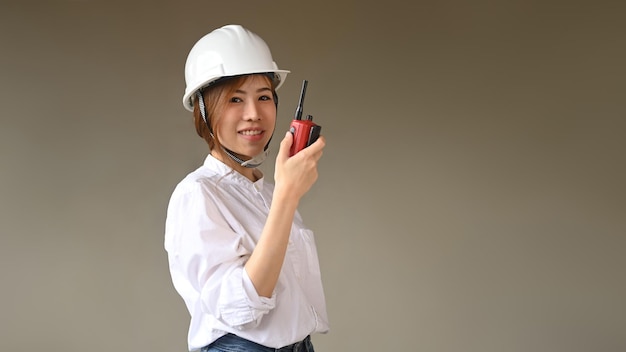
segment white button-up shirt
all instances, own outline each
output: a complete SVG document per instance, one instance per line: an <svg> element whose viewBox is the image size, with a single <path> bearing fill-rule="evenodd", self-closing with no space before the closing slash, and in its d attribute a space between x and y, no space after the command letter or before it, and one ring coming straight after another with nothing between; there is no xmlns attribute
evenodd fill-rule
<svg viewBox="0 0 626 352"><path fill-rule="evenodd" d="M172 195L168 206L165 232L165 243L173 285L184 301L191 317L188 335L189 350L193 351L209 344L228 332L269 347L277 348L294 343L315 332L326 333L329 327L316 247L312 231L304 227L301 217L297 212L291 230L288 248L279 279L271 298L259 296L245 270L244 266L259 239L271 206L273 185L260 179L254 183L209 154L202 166L190 174L177 185Z"/></svg>

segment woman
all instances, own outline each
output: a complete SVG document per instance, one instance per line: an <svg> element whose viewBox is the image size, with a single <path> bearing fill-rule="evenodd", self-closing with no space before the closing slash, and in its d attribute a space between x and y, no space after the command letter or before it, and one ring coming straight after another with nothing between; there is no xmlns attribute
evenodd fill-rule
<svg viewBox="0 0 626 352"><path fill-rule="evenodd" d="M317 180L317 164L325 144L323 135L310 146L289 158L289 150L294 138L288 131L281 142L275 165L274 185L267 182L258 167L264 160L276 125L277 99L276 90L283 83L288 71L278 69L265 42L257 35L238 25L229 25L217 29L200 39L190 51L185 67L186 89L182 104L193 113L197 133L207 141L210 151L203 165L185 177L176 187L171 197L167 213L165 243L173 284L183 299L191 316L188 338L189 351L313 351L310 334L328 332L327 314L313 232L305 227L297 210L298 202Z"/></svg>

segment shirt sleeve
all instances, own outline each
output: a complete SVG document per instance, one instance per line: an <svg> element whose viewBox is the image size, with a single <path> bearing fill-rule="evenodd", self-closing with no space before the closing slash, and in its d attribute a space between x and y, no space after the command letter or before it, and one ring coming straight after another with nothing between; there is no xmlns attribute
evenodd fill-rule
<svg viewBox="0 0 626 352"><path fill-rule="evenodd" d="M242 235L235 232L227 222L215 200L201 184L198 183L186 190L179 189L175 190L170 200L167 214L165 244L168 255L173 284L185 302L191 314L209 314L226 325L240 330L257 326L264 315L274 308L276 299L275 295L269 298L259 296L243 267L252 252L243 245Z"/></svg>

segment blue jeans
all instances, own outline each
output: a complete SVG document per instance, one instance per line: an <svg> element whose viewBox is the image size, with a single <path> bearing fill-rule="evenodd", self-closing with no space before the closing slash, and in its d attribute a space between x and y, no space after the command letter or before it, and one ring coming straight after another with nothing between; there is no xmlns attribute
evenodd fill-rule
<svg viewBox="0 0 626 352"><path fill-rule="evenodd" d="M308 336L302 341L277 349L264 346L242 338L233 334L228 333L211 344L202 348L200 352L314 352L313 346L309 336Z"/></svg>

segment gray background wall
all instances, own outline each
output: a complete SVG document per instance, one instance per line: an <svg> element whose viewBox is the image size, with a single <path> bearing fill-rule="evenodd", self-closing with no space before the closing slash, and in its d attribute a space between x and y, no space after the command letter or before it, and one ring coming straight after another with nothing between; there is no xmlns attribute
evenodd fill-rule
<svg viewBox="0 0 626 352"><path fill-rule="evenodd" d="M201 1L167 2L78 1L0 2L0 280L0 351L185 351L188 314L172 287L162 244L166 203L176 182L202 162L206 149L181 104L184 59L194 42L211 29L229 23L241 23L266 38L279 65L293 71L281 91L278 132L287 130L303 78L310 81L305 108L321 124L328 143L320 168L321 177L299 209L316 232L332 328L331 334L313 337L318 351L622 351L626 349L626 229L625 102L626 20L622 2L488 1ZM272 161L263 166L271 180Z"/></svg>

